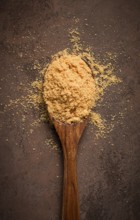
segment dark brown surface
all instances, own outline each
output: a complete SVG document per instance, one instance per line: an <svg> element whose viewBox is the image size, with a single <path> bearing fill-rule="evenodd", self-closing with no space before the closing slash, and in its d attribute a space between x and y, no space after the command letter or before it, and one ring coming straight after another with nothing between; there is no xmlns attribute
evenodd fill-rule
<svg viewBox="0 0 140 220"><path fill-rule="evenodd" d="M0 0L0 72L2 80L1 83L1 111L3 111L4 105L8 103L9 96L14 99L22 95L24 91L17 92L17 87L20 82L32 82L38 74L37 70L32 69L35 60L37 60L43 65L50 60L50 56L58 51L70 46L68 35L68 28L75 26L73 19L74 15L80 19L79 25L79 29L82 33L81 37L82 41L90 45L94 52L102 59L106 52L116 53L118 59L114 65L116 70L116 74L123 79L123 83L113 87L105 95L101 106L97 109L109 122L111 115L116 114L116 122L113 131L108 135L106 139L101 138L97 140L95 137L96 127L88 125L80 143L78 155L78 174L80 193L80 200L81 220L136 220L140 219L140 203L139 199L140 193L140 134L139 136L140 124L139 120L140 114L140 49L140 4L139 0L109 0L105 1L101 0L72 0L67 1L59 0L50 1L40 0L33 1L29 0ZM12 110L1 115L1 120L2 130L1 135L0 162L0 220L59 220L61 215L62 189L62 154L46 147L45 142L46 138L53 137L57 143L59 141L51 127L43 123L28 136L26 131L29 131L32 120L36 115L33 109L28 112L24 131L20 116L16 115L16 111ZM124 112L124 118L119 118L119 112Z"/></svg>

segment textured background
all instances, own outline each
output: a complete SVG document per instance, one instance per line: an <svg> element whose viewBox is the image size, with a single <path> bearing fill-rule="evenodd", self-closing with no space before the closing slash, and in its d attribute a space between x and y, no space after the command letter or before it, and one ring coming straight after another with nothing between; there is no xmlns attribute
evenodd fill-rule
<svg viewBox="0 0 140 220"><path fill-rule="evenodd" d="M102 104L97 110L110 122L111 116L116 114L116 121L114 129L106 138L96 139L95 134L97 129L92 125L88 125L82 138L79 146L78 159L78 173L80 200L81 220L140 220L140 147L140 72L140 1L138 0L69 0L70 1L62 0L0 0L0 54L1 98L1 123L2 127L0 147L0 220L61 220L62 183L63 167L62 153L46 147L45 142L46 138L53 138L57 144L59 141L55 133L54 129L45 123L41 123L32 133L28 135L31 122L37 116L33 109L26 113L28 120L24 123L24 127L21 119L22 113L19 106L18 111L21 115L17 115L14 109L3 114L4 105L8 103L10 97L13 99L20 97L25 91L16 91L20 82L26 83L34 81L39 72L32 68L36 59L42 66L50 60L50 56L60 50L70 47L70 43L68 37L68 28L74 27L74 16L80 18L79 29L81 32L81 40L91 46L92 50L102 59L107 51L117 55L117 59L114 64L117 74L124 82L108 90L104 97ZM119 112L123 113L123 118L119 117Z"/></svg>

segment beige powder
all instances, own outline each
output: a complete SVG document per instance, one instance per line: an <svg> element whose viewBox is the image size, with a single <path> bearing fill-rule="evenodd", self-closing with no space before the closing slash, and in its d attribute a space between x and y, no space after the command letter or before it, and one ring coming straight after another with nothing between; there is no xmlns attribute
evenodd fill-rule
<svg viewBox="0 0 140 220"><path fill-rule="evenodd" d="M92 130L96 134L96 138L102 137L105 138L108 133L111 132L115 124L119 122L112 119L110 120L105 120L103 116L99 114L99 110L102 105L104 109L105 105L103 101L104 95L108 91L109 87L113 92L114 88L113 85L120 83L122 81L114 74L115 70L112 66L112 60L115 61L116 55L109 52L107 54L101 62L98 56L98 60L96 56L93 52L89 45L83 44L80 39L80 33L76 27L75 29L71 29L69 33L72 49L71 51L69 47L62 51L60 51L52 56L53 60L57 60L57 58L63 57L69 54L74 54L80 56L83 61L84 59L92 71L92 74L95 82L96 88L96 96L93 92L93 108L96 104L96 110L92 109L90 116L91 122L98 128ZM9 111L13 109L14 113L12 113L14 122L16 125L16 120L14 119L14 115L19 116L22 121L23 129L24 129L29 119L33 121L30 125L30 130L29 134L44 122L48 122L48 114L46 110L46 104L44 103L43 94L44 90L43 85L44 74L47 75L48 66L53 64L44 64L44 68L39 62L40 61L35 60L33 66L30 70L34 69L38 70L39 75L37 77L33 82L27 84L22 82L17 85L17 94L19 94L18 91L25 91L21 96L18 95L17 99L10 99L4 109L4 111ZM32 114L32 109L34 109L35 113L34 117L30 117L30 114ZM18 70L24 71L21 66ZM126 114L121 112L117 114L122 117L120 114ZM96 103L94 106L94 97L95 99ZM88 84L85 90L87 91ZM7 96L8 99L11 98ZM27 126L26 129L27 132Z"/></svg>
<svg viewBox="0 0 140 220"><path fill-rule="evenodd" d="M95 85L90 68L87 65L80 57L75 55L66 54L62 56L55 58L49 66L45 74L44 89L44 99L48 107L49 113L53 115L53 117L60 121L68 123L80 121L88 116L91 110L91 109L95 102Z"/></svg>

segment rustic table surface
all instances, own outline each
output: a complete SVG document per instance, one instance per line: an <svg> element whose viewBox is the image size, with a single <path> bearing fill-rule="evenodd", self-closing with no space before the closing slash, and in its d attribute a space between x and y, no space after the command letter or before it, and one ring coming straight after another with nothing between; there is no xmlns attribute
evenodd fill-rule
<svg viewBox="0 0 140 220"><path fill-rule="evenodd" d="M140 124L139 120L140 116L140 40L140 4L139 0L109 0L105 1L101 0L47 0L26 0L22 1L14 0L0 0L0 49L1 103L0 107L1 111L1 121L0 123L2 128L0 146L0 220L57 220L61 219L63 168L62 152L54 149L45 142L52 139L60 148L60 143L54 129L48 124L43 122L38 126L32 129L31 125L38 116L38 112L33 109L25 112L27 120L22 119L23 110L21 105L4 112L4 106L9 103L9 99L16 99L26 94L26 90L19 88L20 83L29 84L35 80L38 75L38 69L33 67L36 61L42 66L49 62L52 54L71 46L68 35L68 29L75 27L75 20L81 34L81 40L86 44L90 45L95 54L100 59L104 59L104 55L108 52L116 55L116 60L113 64L115 68L115 74L122 79L123 82L111 88L105 93L104 98L101 104L97 109L106 120L110 120L111 115L116 115L113 130L104 138L96 138L97 128L89 123L80 141L77 161L78 165L78 176L80 200L80 212L81 220L136 220L140 219L140 203L139 199L140 193Z"/></svg>

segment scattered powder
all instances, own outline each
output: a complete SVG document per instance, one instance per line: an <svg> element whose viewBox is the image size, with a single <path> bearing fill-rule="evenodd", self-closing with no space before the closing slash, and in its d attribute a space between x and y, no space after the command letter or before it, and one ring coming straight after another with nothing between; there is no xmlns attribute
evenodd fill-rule
<svg viewBox="0 0 140 220"><path fill-rule="evenodd" d="M88 68L88 75L92 74L93 78L90 76L91 82L94 78L94 82L96 86L96 97L94 92L93 94L93 99L94 101L93 106L98 105L101 100L107 88L111 86L121 82L119 78L114 75L114 70L111 63L112 60L115 61L116 55L115 56L108 52L107 55L107 64L102 64L104 63L99 62L95 55L89 46L83 49L83 45L81 44L80 37L80 33L77 28L69 30L70 41L72 45L72 50L68 49L63 50L52 56L52 60L57 60L57 58L63 57L69 55L71 56L75 54L80 59L84 60L87 65L84 64L85 68ZM52 64L47 63L44 69L37 60L34 63L33 69L38 70L39 74L38 78L33 82L29 84L20 83L20 91L23 90L25 94L18 98L14 100L10 100L8 104L6 105L4 110L6 111L10 110L14 110L14 114L19 116L22 120L23 126L29 118L29 116L31 121L29 110L35 109L38 113L36 117L33 120L30 125L29 132L33 132L34 128L40 125L44 121L48 121L48 115L46 109L46 105L43 98L43 85L44 73L47 77L46 71L47 73ZM112 123L109 125L102 117L98 112L94 113L94 107L90 114L91 122L97 127L96 134L97 137L105 137L105 134L110 132L113 128L115 122L113 116ZM87 85L84 89L87 91L88 87ZM48 145L51 145L48 139ZM83 95L83 91L81 90L81 91ZM59 72L59 68L57 71ZM121 114L123 113L118 113ZM47 139L46 142L47 144Z"/></svg>
<svg viewBox="0 0 140 220"><path fill-rule="evenodd" d="M46 139L45 141L45 145L51 150L61 151L60 150L62 149L60 148L59 147L57 143L56 145L56 143L51 137L50 139Z"/></svg>
<svg viewBox="0 0 140 220"><path fill-rule="evenodd" d="M69 31L70 41L72 44L73 48L72 49L73 53L77 54L81 52L82 52L82 45L80 39L80 34L78 30L78 28L74 29L73 29Z"/></svg>
<svg viewBox="0 0 140 220"><path fill-rule="evenodd" d="M44 99L47 104L49 113L53 115L53 117L60 121L68 123L80 121L88 116L92 108L95 103L95 85L90 68L87 65L79 56L73 55L64 55L52 61L47 70L45 75L44 90Z"/></svg>
<svg viewBox="0 0 140 220"><path fill-rule="evenodd" d="M30 126L34 128L40 125L40 123L44 121L48 121L48 117L46 109L46 105L44 102L42 90L43 90L43 80L39 78L35 80L35 81L28 85L29 84L24 85L23 83L20 85L22 90L27 94L23 96L23 94L20 98L14 99L15 100L10 99L8 104L6 105L5 106L4 111L14 110L15 114L20 116L21 119L24 127L24 125L28 119L29 113L29 111L33 109L37 111L35 112L38 112L36 120L34 117L32 124L31 122ZM16 108L16 113L15 111ZM31 118L30 119L31 121Z"/></svg>
<svg viewBox="0 0 140 220"><path fill-rule="evenodd" d="M106 56L109 60L116 61L117 55L116 53L106 52Z"/></svg>
<svg viewBox="0 0 140 220"><path fill-rule="evenodd" d="M111 63L104 65L105 64L100 64L100 62L98 62L93 53L92 53L89 48L89 52L85 52L81 53L81 57L87 62L90 67L92 71L93 76L95 80L96 86L96 101L101 100L102 96L103 96L106 89L106 88L110 86L121 82L121 81L118 77L113 74L114 70L111 64Z"/></svg>
<svg viewBox="0 0 140 220"><path fill-rule="evenodd" d="M91 112L90 116L91 120L92 123L99 128L100 132L101 130L103 134L104 133L105 127L104 121L102 119L100 114L99 113Z"/></svg>

